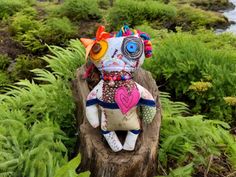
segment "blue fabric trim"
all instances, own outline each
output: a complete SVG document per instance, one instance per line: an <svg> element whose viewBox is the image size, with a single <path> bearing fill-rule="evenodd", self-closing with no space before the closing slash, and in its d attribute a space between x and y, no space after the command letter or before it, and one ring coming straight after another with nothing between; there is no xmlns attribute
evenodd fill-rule
<svg viewBox="0 0 236 177"><path fill-rule="evenodd" d="M86 102L86 106L91 106L98 103L98 100L96 99L90 99L92 100L87 100Z"/></svg>
<svg viewBox="0 0 236 177"><path fill-rule="evenodd" d="M99 105L103 107L104 108L117 109L119 109L118 105L116 104L118 103L107 103L97 99Z"/></svg>
<svg viewBox="0 0 236 177"><path fill-rule="evenodd" d="M98 99L91 99L93 100L89 100L86 102L86 106L91 106L95 104L99 104L100 106L104 108L115 109L119 109L119 105L118 107L117 103L107 103L102 101ZM144 105L148 106L155 107L156 105L155 101L151 100L149 100L141 98L138 103L138 105Z"/></svg>
<svg viewBox="0 0 236 177"><path fill-rule="evenodd" d="M110 133L110 131L101 130L102 134L106 134Z"/></svg>
<svg viewBox="0 0 236 177"><path fill-rule="evenodd" d="M131 133L132 131L132 133L137 135L138 134L142 131L140 129L138 130L130 130Z"/></svg>
<svg viewBox="0 0 236 177"><path fill-rule="evenodd" d="M156 105L155 101L151 100L149 100L141 98L139 101L139 104L144 105L155 107Z"/></svg>

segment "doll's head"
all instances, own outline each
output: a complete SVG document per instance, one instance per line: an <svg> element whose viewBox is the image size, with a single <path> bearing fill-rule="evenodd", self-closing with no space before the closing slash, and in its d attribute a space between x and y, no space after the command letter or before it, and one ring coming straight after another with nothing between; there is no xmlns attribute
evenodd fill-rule
<svg viewBox="0 0 236 177"><path fill-rule="evenodd" d="M106 29L102 26L100 26L97 31L95 39L88 39L82 38L80 39L83 44L86 48L86 59L89 55L91 61L98 69L101 72L123 71L132 72L143 64L145 58L151 57L152 53L152 48L149 36L147 34L137 30L133 30L129 29L129 27L125 25L121 30L115 33L108 33L104 31Z"/></svg>

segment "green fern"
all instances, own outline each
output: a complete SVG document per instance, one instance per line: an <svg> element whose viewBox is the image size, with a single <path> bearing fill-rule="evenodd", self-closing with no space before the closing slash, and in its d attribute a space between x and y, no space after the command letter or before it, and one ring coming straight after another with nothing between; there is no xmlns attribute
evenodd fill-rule
<svg viewBox="0 0 236 177"><path fill-rule="evenodd" d="M193 171L193 163L191 163L185 166L181 167L180 167L176 169L170 171L169 175L163 176L156 176L159 177L192 177L192 175L191 175Z"/></svg>
<svg viewBox="0 0 236 177"><path fill-rule="evenodd" d="M37 84L33 81L23 80L5 89L6 94L0 94L0 176L46 177L50 177L54 176L56 171L62 166L67 163L68 149L74 142L75 127L74 110L75 106L71 91L69 80L74 78L76 68L83 63L84 53L79 42L74 40L68 48L64 49L57 47L49 48L53 54L43 58L48 61L53 73L43 69L36 69L32 71L36 75L34 79L41 81L42 84Z"/></svg>
<svg viewBox="0 0 236 177"><path fill-rule="evenodd" d="M52 69L54 74L56 74L66 79L73 78L74 78L75 74L75 70L78 69L76 68L85 62L84 58L85 54L84 49L81 44L79 40L71 40L70 42L70 46L66 49L60 48L62 47L53 46L49 47L49 49L52 53L54 55L48 55L42 58L49 63L48 67Z"/></svg>
<svg viewBox="0 0 236 177"><path fill-rule="evenodd" d="M209 157L213 157L222 158L224 155L227 159L228 164L231 166L231 170L236 169L235 156L236 158L236 142L233 136L229 133L228 129L230 128L228 124L224 122L216 120L204 120L203 116L199 115L184 117L188 111L186 104L175 102L170 101L169 94L161 92L161 100L163 108L163 118L161 130L160 140L161 140L159 153L159 157L160 165L164 168L166 172L170 171L170 177L175 176L169 167L170 163L175 165L171 167L177 168L176 170L180 172L183 165L192 163L194 168L196 169L201 166L207 168L209 161ZM219 169L219 164L214 164L214 161L210 168L211 173L216 174ZM178 167L182 167L179 170ZM221 167L224 169L224 166ZM188 174L187 176L192 174Z"/></svg>
<svg viewBox="0 0 236 177"><path fill-rule="evenodd" d="M55 177L88 177L90 176L90 172L87 171L79 174L80 175L76 174L75 170L81 162L81 156L79 153L76 157L71 160L66 164L59 169L57 171L55 175Z"/></svg>

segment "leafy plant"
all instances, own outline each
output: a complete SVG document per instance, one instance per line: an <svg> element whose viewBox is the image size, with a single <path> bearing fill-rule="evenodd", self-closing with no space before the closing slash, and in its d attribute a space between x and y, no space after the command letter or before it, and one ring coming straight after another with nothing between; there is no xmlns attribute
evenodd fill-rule
<svg viewBox="0 0 236 177"><path fill-rule="evenodd" d="M228 124L217 120L203 120L202 115L196 115L189 117L184 117L188 111L187 106L180 102L172 102L169 95L165 93L161 93L161 101L163 108L163 118L161 130L159 158L161 168L159 170L166 174L171 171L169 177L181 176L181 172L187 176L190 176L195 171L202 174L207 171L213 175L222 172L228 173L236 168L235 158L236 156L236 142L234 137L229 133L228 129L230 128ZM220 159L226 159L228 166L230 163L230 169L228 172L224 165ZM168 168L171 167L169 166L178 168L173 171ZM202 171L198 171L201 167ZM189 164L188 167L184 165ZM193 171L192 166L195 170Z"/></svg>
<svg viewBox="0 0 236 177"><path fill-rule="evenodd" d="M26 14L19 12L21 13L18 13L14 16L13 17L12 22L10 26L10 30L13 36L14 35L21 35L29 31L30 30L39 29L41 23L33 19L35 17L30 14Z"/></svg>
<svg viewBox="0 0 236 177"><path fill-rule="evenodd" d="M19 11L26 6L26 4L24 0L17 0L19 1L11 0L1 0L0 3L0 19L2 19L4 17L10 16Z"/></svg>
<svg viewBox="0 0 236 177"><path fill-rule="evenodd" d="M12 70L11 75L11 76L15 81L21 79L27 79L31 80L33 78L33 74L30 70L37 68L43 68L45 66L45 62L42 60L38 58L33 58L29 56L24 55L20 55L16 58L16 62Z"/></svg>
<svg viewBox="0 0 236 177"><path fill-rule="evenodd" d="M232 6L229 1L225 0L209 0L211 1L207 0L169 0L173 3L184 4L190 4L192 6L196 6L202 9L207 10L212 10L216 11L220 10L227 9Z"/></svg>
<svg viewBox="0 0 236 177"><path fill-rule="evenodd" d="M67 42L75 33L75 28L72 24L68 18L64 17L62 18L48 18L40 28L39 31L39 36L42 40L43 43L52 44L56 45L61 44L61 45Z"/></svg>
<svg viewBox="0 0 236 177"><path fill-rule="evenodd" d="M0 88L1 88L6 85L10 83L11 82L9 77L8 73L4 72L5 71L0 70ZM0 92L1 94L1 89Z"/></svg>
<svg viewBox="0 0 236 177"><path fill-rule="evenodd" d="M0 174L3 176L30 176L34 177L38 176L42 177L53 176L59 168L67 163L68 149L70 150L75 139L74 135L75 131L74 124L74 104L69 82L68 81L74 77L75 69L82 63L84 56L82 52L81 45L76 41L72 41L70 47L67 49L51 49L51 52L59 56L67 56L67 58L63 58L64 62L59 59L52 61L54 56L47 56L51 58L49 65L53 65L54 73L40 69L36 69L33 71L36 75L35 79L39 80L43 83L38 85L39 84L25 80L18 82L15 87L14 85L7 89L5 94L0 94L0 155ZM62 71L56 69L64 64L62 63L67 63L68 71L64 72L71 75L63 77L57 74ZM70 55L72 51L80 55Z"/></svg>
<svg viewBox="0 0 236 177"><path fill-rule="evenodd" d="M30 51L33 52L38 52L43 51L47 48L45 44L66 45L68 41L75 33L75 28L68 18L65 17L61 18L51 17L45 20L37 20L36 15L38 13L34 13L35 9L34 10L28 9L24 10L26 11L22 11L13 16L12 23L10 26L10 30L12 35L13 35L15 40Z"/></svg>
<svg viewBox="0 0 236 177"><path fill-rule="evenodd" d="M46 47L40 38L40 34L39 31L41 27L42 29L43 23L44 22L37 20L36 19L36 14L34 15L31 14L35 12L28 10L30 11L24 11L17 13L13 16L11 26L10 24L10 29L11 33L14 37L14 39L27 49L32 52L35 52L44 50Z"/></svg>
<svg viewBox="0 0 236 177"><path fill-rule="evenodd" d="M207 115L208 118L215 119L224 120L230 123L234 123L235 119L232 115L232 109L226 105L223 98L227 96L234 96L236 93L234 88L236 87L236 76L235 71L236 63L235 59L236 53L231 49L232 52L226 53L222 50L212 48L207 44L198 39L199 35L196 36L189 33L179 32L177 33L171 33L166 35L164 39L159 38L159 42L154 42L154 54L155 60L150 60L145 63L145 68L151 71L158 81L158 85L162 85L162 89L163 89L169 92L173 95L174 99L187 101L194 113L201 113ZM190 89L193 82L198 83L208 83L212 86L203 92Z"/></svg>
<svg viewBox="0 0 236 177"><path fill-rule="evenodd" d="M182 167L179 167L173 170L171 170L169 174L164 176L156 176L159 177L184 177L182 176L187 177L192 177L193 169L193 164L191 163L187 165Z"/></svg>
<svg viewBox="0 0 236 177"><path fill-rule="evenodd" d="M6 55L0 55L0 70L6 70L7 68L10 64L10 58Z"/></svg>
<svg viewBox="0 0 236 177"><path fill-rule="evenodd" d="M65 0L65 1L61 7L59 12L61 16L65 16L69 18L74 21L81 20L95 19L99 19L100 17L100 12L98 6L98 2L94 0Z"/></svg>
<svg viewBox="0 0 236 177"><path fill-rule="evenodd" d="M90 172L88 171L78 174L80 175L76 174L75 170L81 162L81 156L79 153L76 157L71 160L66 164L59 169L57 171L55 175L55 177L63 177L67 176L72 177L88 177L90 176Z"/></svg>
<svg viewBox="0 0 236 177"><path fill-rule="evenodd" d="M226 26L228 25L228 21L224 18L224 16L216 12L206 11L205 11L201 9L195 8L188 5L182 5L177 8L176 26L181 26L183 29L188 30L194 30L203 26L209 28L219 26Z"/></svg>
<svg viewBox="0 0 236 177"><path fill-rule="evenodd" d="M107 20L113 28L118 27L116 26L121 26L125 23L129 24L131 26L139 25L143 23L145 21L151 21L149 22L156 21L161 22L170 20L176 17L176 9L174 6L170 5L166 5L166 4L155 1L130 1L118 0L117 2L116 0L114 7L112 8L111 9L107 18Z"/></svg>
<svg viewBox="0 0 236 177"><path fill-rule="evenodd" d="M56 46L50 46L49 48L53 55L47 55L43 57L44 60L49 63L48 67L52 69L55 74L67 79L73 78L75 73L73 72L77 69L78 65L81 65L86 61L83 59L84 55L84 50L81 46L81 44L79 40L71 40L70 42L70 46L66 49ZM75 59L78 58L80 59Z"/></svg>

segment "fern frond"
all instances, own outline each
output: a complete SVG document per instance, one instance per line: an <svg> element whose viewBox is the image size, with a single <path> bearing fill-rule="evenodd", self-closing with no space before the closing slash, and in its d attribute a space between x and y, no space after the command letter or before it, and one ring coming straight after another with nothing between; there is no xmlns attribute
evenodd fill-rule
<svg viewBox="0 0 236 177"><path fill-rule="evenodd" d="M50 72L44 69L33 69L35 70L30 70L34 73L35 73L36 76L33 78L36 80L44 81L52 84L57 81L57 78Z"/></svg>

